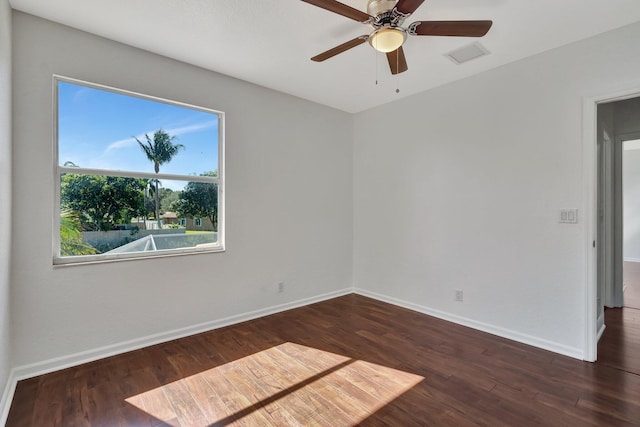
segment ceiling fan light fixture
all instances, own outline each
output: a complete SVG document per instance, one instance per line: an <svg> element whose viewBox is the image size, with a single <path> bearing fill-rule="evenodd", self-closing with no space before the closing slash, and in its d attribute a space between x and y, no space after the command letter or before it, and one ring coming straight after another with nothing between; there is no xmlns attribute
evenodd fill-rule
<svg viewBox="0 0 640 427"><path fill-rule="evenodd" d="M401 29L395 28L388 28L381 28L373 32L370 36L368 41L373 48L380 52L386 53L394 51L402 46L407 37L406 32Z"/></svg>

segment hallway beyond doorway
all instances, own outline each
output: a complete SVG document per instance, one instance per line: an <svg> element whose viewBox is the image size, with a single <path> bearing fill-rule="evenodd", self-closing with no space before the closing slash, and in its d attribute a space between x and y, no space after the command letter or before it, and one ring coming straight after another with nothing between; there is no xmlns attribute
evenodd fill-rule
<svg viewBox="0 0 640 427"><path fill-rule="evenodd" d="M632 262L624 261L623 270L624 307L640 309L640 262Z"/></svg>

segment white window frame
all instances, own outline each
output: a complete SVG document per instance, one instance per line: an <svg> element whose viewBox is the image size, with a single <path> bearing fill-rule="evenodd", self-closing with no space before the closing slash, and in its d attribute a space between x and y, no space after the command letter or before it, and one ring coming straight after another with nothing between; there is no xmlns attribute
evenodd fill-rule
<svg viewBox="0 0 640 427"><path fill-rule="evenodd" d="M53 74L53 87L54 109L53 132L54 149L53 162L54 201L53 206L53 266L62 266L130 260L218 252L223 252L225 248L225 178L224 158L225 134L225 113L220 111L116 88ZM110 170L63 166L59 165L58 120L58 82L65 82L124 95L201 111L218 115L218 177L182 175L114 170ZM92 175L129 177L134 178L150 178L155 179L214 183L218 183L218 222L217 241L215 245L210 247L195 247L161 250L145 252L123 253L74 256L61 256L60 220L61 178L62 173L78 173Z"/></svg>
<svg viewBox="0 0 640 427"><path fill-rule="evenodd" d="M194 218L194 227L202 227L202 218Z"/></svg>

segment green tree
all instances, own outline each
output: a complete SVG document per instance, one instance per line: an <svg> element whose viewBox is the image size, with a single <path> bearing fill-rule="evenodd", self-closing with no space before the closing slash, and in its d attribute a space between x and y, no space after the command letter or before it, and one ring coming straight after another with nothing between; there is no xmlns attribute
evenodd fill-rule
<svg viewBox="0 0 640 427"><path fill-rule="evenodd" d="M180 191L175 191L169 188L162 188L162 183L160 182L159 194L160 204L160 215L172 210L171 209L171 204L179 198ZM144 204L145 208L145 215L150 215L155 217L156 208L155 189L155 180L148 180L147 188L145 192L145 200Z"/></svg>
<svg viewBox="0 0 640 427"><path fill-rule="evenodd" d="M158 174L160 170L160 165L170 162L175 155L182 149L184 149L184 145L180 144L174 144L176 137L171 135L160 129L153 134L153 140L145 133L146 142L144 143L137 138L135 138L141 148L147 157L148 160L154 164L155 173ZM159 182L157 178L155 181L155 216L158 223L158 228L161 228L159 215L160 205L160 195L158 189Z"/></svg>
<svg viewBox="0 0 640 427"><path fill-rule="evenodd" d="M99 230L106 231L110 230L117 224L130 223L133 216L141 215L144 210L144 198L145 180L134 178L79 174L63 174L61 185L61 208L71 210L78 218L84 230Z"/></svg>
<svg viewBox="0 0 640 427"><path fill-rule="evenodd" d="M218 231L218 183L196 182L189 182L179 196L178 200L171 204L171 209L180 216L201 217L207 217L213 225L214 231ZM218 177L217 171L210 171L200 174L200 176Z"/></svg>
<svg viewBox="0 0 640 427"><path fill-rule="evenodd" d="M169 188L159 188L160 196L160 211L165 214L167 211L171 211L171 204L179 199L180 191L175 191Z"/></svg>
<svg viewBox="0 0 640 427"><path fill-rule="evenodd" d="M68 209L62 209L60 215L60 250L62 256L66 256L89 255L99 253L93 246L83 242L81 232L81 222L75 213Z"/></svg>

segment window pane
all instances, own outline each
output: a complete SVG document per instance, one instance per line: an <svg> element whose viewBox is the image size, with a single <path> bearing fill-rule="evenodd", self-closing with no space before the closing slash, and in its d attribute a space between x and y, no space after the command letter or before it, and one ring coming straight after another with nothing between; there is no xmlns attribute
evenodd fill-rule
<svg viewBox="0 0 640 427"><path fill-rule="evenodd" d="M73 256L143 252L190 248L204 248L218 244L218 184L192 181L176 181L123 177L65 173L61 175L60 252L63 257Z"/></svg>
<svg viewBox="0 0 640 427"><path fill-rule="evenodd" d="M219 117L216 113L113 92L63 81L58 81L58 135L59 165L77 166L82 168L155 173L157 165L159 171L167 174L192 175L218 169ZM154 161L142 146L153 147L158 138L163 136L177 147L176 152L158 162Z"/></svg>
<svg viewBox="0 0 640 427"><path fill-rule="evenodd" d="M69 263L118 258L131 258L128 254L151 255L160 251L185 252L209 248L223 250L221 232L218 228L219 194L222 187L221 165L223 113L160 100L93 85L56 79L57 97L57 145L60 199L59 255L54 256L54 263ZM88 257L81 260L68 257Z"/></svg>

